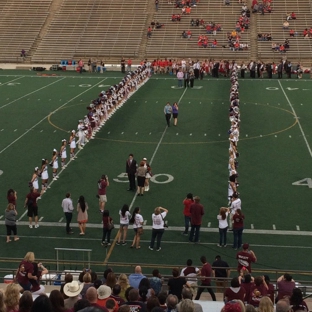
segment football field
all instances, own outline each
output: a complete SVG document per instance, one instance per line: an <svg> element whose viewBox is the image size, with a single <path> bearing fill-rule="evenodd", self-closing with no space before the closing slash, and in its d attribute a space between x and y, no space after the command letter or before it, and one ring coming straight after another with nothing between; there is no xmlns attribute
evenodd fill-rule
<svg viewBox="0 0 312 312"><path fill-rule="evenodd" d="M178 89L176 79L163 75L155 75L130 98L106 123L96 135L64 170L59 170L59 180L50 182L50 187L39 202L40 228L29 229L23 202L29 190L28 183L36 166L40 166L42 158L51 159L53 148L60 149L62 139L68 139L70 130L76 129L78 121L88 112L86 108L97 95L122 79L121 73L90 74L62 73L58 76L38 76L31 72L0 71L0 150L1 224L1 257L22 258L27 251L34 251L38 259L55 259L55 248L92 249L91 260L105 264L113 262L122 270L123 264L183 265L189 257L199 266L199 256L206 255L211 262L218 253L232 266L236 266L235 251L231 247L232 233L228 231L228 248L218 248L218 222L216 217L220 207L227 204L228 172L228 132L230 125L228 118L230 79L214 79L206 77L203 81L195 81L195 88ZM258 262L253 269L302 270L312 270L312 265L310 260L312 231L310 215L312 179L311 166L312 127L311 80L279 80L275 79L269 80L240 80L240 104L241 120L239 150L239 190L245 219L243 241L248 242L258 257ZM115 222L119 223L118 211L126 203L132 208L139 206L146 223L140 251L129 248L133 235L132 227L128 232L128 246L117 246L114 242L108 250L101 246L102 227L97 198L97 182L102 174L107 174L111 183L107 190L108 201L106 206ZM199 196L205 209L199 245L192 245L182 233L184 221L182 201L189 192ZM144 157L149 160L153 173L150 190L142 197L136 197L134 193L127 192L128 182L125 172L126 160L130 152L138 162ZM70 192L75 203L80 195L84 195L89 205L89 220L85 237L80 237L75 213L73 219L74 234L69 236L65 232L64 216L60 205L66 192ZM18 233L21 238L19 242L5 243L5 229L3 216L6 205L6 192L11 187L18 192L17 210L19 214ZM161 252L149 251L151 215L157 205L169 209L167 220L169 227L164 234ZM166 101L180 103L178 125L167 127L163 111ZM78 253L68 256L67 260L80 258ZM3 261L0 266L4 267L17 266ZM117 232L116 228L111 235L113 241Z"/></svg>

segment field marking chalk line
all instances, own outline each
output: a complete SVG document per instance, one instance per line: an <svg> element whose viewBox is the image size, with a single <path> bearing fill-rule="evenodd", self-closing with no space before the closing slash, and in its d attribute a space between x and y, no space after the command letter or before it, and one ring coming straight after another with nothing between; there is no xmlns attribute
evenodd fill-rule
<svg viewBox="0 0 312 312"><path fill-rule="evenodd" d="M279 79L278 82L285 97L296 119L302 135L309 152L309 153L312 158L312 151L310 146L306 138L306 136L304 132L298 117L287 95Z"/></svg>

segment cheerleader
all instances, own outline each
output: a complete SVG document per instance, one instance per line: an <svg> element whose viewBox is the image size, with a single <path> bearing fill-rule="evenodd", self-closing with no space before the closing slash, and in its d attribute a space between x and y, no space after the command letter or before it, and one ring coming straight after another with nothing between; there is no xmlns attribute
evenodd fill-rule
<svg viewBox="0 0 312 312"><path fill-rule="evenodd" d="M78 127L78 131L77 135L78 137L79 138L77 142L78 146L79 149L83 149L83 147L85 144L85 135L84 131L85 129L84 125L83 120L79 120L79 123L77 129Z"/></svg>
<svg viewBox="0 0 312 312"><path fill-rule="evenodd" d="M145 191L149 191L149 181L152 176L151 168L147 162L147 158L143 158L144 163L144 167L146 170L145 180L144 189Z"/></svg>
<svg viewBox="0 0 312 312"><path fill-rule="evenodd" d="M66 139L63 139L62 141L62 145L61 145L59 154L61 158L61 166L62 168L66 168L66 164L67 154L66 146L67 142Z"/></svg>
<svg viewBox="0 0 312 312"><path fill-rule="evenodd" d="M51 167L52 165L53 173L53 178L54 182L58 177L57 175L58 167L58 154L56 149L53 149L52 159L50 163Z"/></svg>
<svg viewBox="0 0 312 312"><path fill-rule="evenodd" d="M37 167L35 167L34 172L32 176L31 183L30 187L33 187L35 192L37 192L39 189L39 178L38 180L39 172L39 168Z"/></svg>
<svg viewBox="0 0 312 312"><path fill-rule="evenodd" d="M69 140L70 150L70 156L72 160L74 160L75 154L76 143L75 141L76 137L75 139L75 132L76 134L75 130L72 130L71 133Z"/></svg>
<svg viewBox="0 0 312 312"><path fill-rule="evenodd" d="M42 191L43 193L46 189L48 185L48 177L49 179L48 172L48 160L46 159L42 159L42 164L40 172L41 172L42 187Z"/></svg>

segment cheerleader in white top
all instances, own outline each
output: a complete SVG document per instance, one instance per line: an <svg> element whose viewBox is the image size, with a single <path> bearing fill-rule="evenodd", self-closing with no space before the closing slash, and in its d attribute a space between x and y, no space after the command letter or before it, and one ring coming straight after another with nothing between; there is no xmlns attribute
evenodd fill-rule
<svg viewBox="0 0 312 312"><path fill-rule="evenodd" d="M62 168L66 168L67 151L66 148L67 143L66 139L63 139L62 142L62 146L61 144L59 155L61 158L61 166Z"/></svg>
<svg viewBox="0 0 312 312"><path fill-rule="evenodd" d="M58 178L57 173L59 165L58 164L58 154L56 149L54 149L53 152L52 157L52 161L51 159L50 165L52 166L53 172L53 179L54 181Z"/></svg>
<svg viewBox="0 0 312 312"><path fill-rule="evenodd" d="M48 181L49 177L48 172L48 160L46 159L42 159L41 172L40 170L41 174L42 186L42 191L45 191L48 185Z"/></svg>
<svg viewBox="0 0 312 312"><path fill-rule="evenodd" d="M78 134L78 139L77 144L79 149L83 149L83 147L85 144L85 131L84 133L85 127L83 121L84 120L79 120L79 123L77 127L78 131L77 136Z"/></svg>
<svg viewBox="0 0 312 312"><path fill-rule="evenodd" d="M70 155L71 159L74 159L75 155L76 143L75 139L76 140L75 134L76 134L75 130L72 130L71 133L69 140L70 150Z"/></svg>
<svg viewBox="0 0 312 312"><path fill-rule="evenodd" d="M35 167L34 172L32 176L31 183L31 187L35 188L34 189L34 193L35 192L39 190L39 178L38 180L39 172L39 168L37 167Z"/></svg>

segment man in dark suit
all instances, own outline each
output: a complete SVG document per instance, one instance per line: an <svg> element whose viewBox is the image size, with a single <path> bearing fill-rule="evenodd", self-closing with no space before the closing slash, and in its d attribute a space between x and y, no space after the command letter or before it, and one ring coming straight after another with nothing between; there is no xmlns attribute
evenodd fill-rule
<svg viewBox="0 0 312 312"><path fill-rule="evenodd" d="M136 161L133 158L133 154L129 154L128 161L127 159L126 166L126 172L128 175L129 183L129 187L128 191L135 191L136 189L135 177L137 165Z"/></svg>

